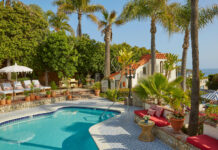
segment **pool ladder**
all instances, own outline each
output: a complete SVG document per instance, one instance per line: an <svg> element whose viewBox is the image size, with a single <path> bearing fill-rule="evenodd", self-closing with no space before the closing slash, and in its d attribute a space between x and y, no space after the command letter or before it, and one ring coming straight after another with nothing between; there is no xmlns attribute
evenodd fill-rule
<svg viewBox="0 0 218 150"><path fill-rule="evenodd" d="M103 113L99 116L99 119L100 121L105 114L115 103L114 101Z"/></svg>

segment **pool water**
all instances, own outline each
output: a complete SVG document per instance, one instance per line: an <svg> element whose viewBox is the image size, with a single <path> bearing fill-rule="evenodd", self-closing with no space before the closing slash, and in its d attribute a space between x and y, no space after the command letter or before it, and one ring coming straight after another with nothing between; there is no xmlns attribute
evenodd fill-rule
<svg viewBox="0 0 218 150"><path fill-rule="evenodd" d="M105 111L100 109L78 108L63 108L53 113L45 115L42 115L30 118L17 121L0 126L0 150L94 150L98 149L94 141L88 131L91 126L102 121L110 118L118 114L118 112L110 111L106 111L104 116L101 118L98 117Z"/></svg>

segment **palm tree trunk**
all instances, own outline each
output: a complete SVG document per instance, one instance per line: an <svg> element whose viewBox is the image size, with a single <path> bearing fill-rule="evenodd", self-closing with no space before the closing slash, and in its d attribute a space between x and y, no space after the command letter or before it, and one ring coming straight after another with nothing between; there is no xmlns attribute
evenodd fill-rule
<svg viewBox="0 0 218 150"><path fill-rule="evenodd" d="M183 78L183 82L181 83L182 85L183 90L186 91L186 70L187 56L187 52L189 45L189 29L187 28L185 32L183 47L182 63L181 70L181 75Z"/></svg>
<svg viewBox="0 0 218 150"><path fill-rule="evenodd" d="M48 86L48 71L46 69L45 74L45 85Z"/></svg>
<svg viewBox="0 0 218 150"><path fill-rule="evenodd" d="M105 43L105 64L104 71L105 77L109 77L110 75L110 42L111 32L111 28L110 26L106 28L105 35L105 39L104 37Z"/></svg>
<svg viewBox="0 0 218 150"><path fill-rule="evenodd" d="M191 10L192 8L191 15L191 35L192 53L192 62L193 66L192 75L192 84L191 103L191 111L189 119L189 123L188 134L191 136L196 135L198 130L198 123L199 117L198 118L199 109L200 89L199 78L199 58L198 39L198 0L191 0Z"/></svg>
<svg viewBox="0 0 218 150"><path fill-rule="evenodd" d="M81 37L82 35L81 23L82 15L81 11L79 11L78 14L78 21L77 34L78 37Z"/></svg>
<svg viewBox="0 0 218 150"><path fill-rule="evenodd" d="M6 0L6 6L10 6L11 4L11 0Z"/></svg>
<svg viewBox="0 0 218 150"><path fill-rule="evenodd" d="M155 19L152 18L151 23L151 30L150 28L151 36L151 72L153 75L156 71L156 55L155 40L156 28Z"/></svg>

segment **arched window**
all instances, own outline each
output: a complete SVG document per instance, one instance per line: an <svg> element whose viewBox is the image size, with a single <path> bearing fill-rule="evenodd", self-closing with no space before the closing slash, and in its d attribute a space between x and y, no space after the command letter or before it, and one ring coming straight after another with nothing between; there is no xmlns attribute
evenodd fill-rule
<svg viewBox="0 0 218 150"><path fill-rule="evenodd" d="M160 61L160 73L163 73L163 61Z"/></svg>

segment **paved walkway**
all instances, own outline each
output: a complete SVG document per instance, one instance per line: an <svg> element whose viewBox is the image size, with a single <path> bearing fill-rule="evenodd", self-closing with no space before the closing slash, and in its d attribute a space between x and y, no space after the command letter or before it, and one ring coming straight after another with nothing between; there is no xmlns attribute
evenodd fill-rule
<svg viewBox="0 0 218 150"><path fill-rule="evenodd" d="M128 107L118 103L116 103L110 108L114 110L118 110L122 113L115 117L95 125L90 128L89 130L99 149L104 150L133 150L171 150L171 148L156 138L153 142L142 142L137 139L141 131L140 127L134 123L133 118L133 111L140 108L134 107ZM113 102L100 98L96 98L94 99L82 100L72 101L68 101L54 104L39 106L40 107L31 108L23 110L18 110L13 112L5 113L0 114L0 123L9 120L26 116L53 111L59 108L66 106L79 106L83 107L108 108Z"/></svg>

